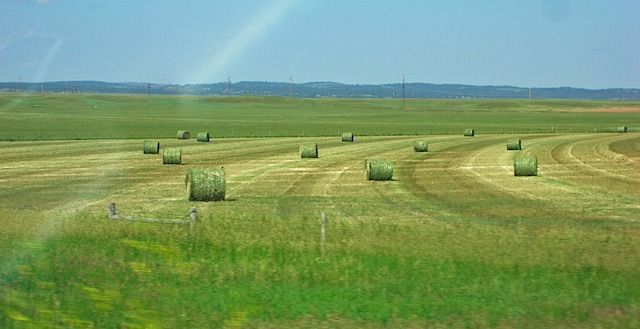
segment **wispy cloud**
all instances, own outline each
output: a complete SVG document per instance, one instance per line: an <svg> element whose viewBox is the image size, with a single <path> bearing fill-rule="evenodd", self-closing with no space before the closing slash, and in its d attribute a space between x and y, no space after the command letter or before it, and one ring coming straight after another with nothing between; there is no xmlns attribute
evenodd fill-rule
<svg viewBox="0 0 640 329"><path fill-rule="evenodd" d="M236 34L233 37L229 42L222 47L220 51L213 55L189 80L189 82L199 83L206 82L210 82L213 77L230 64L236 58L247 50L260 39L267 35L272 28L282 21L288 11L297 1L295 0L277 0L267 5L264 9Z"/></svg>
<svg viewBox="0 0 640 329"><path fill-rule="evenodd" d="M35 61L29 61L22 64L22 67L28 69L34 69L38 68L39 64L39 62Z"/></svg>

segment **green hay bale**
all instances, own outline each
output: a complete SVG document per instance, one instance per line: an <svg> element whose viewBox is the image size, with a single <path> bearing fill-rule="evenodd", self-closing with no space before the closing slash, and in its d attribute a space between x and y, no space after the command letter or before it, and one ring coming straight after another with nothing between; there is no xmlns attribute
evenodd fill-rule
<svg viewBox="0 0 640 329"><path fill-rule="evenodd" d="M191 168L187 173L185 181L188 194L189 201L221 201L225 199L226 182L225 173L222 168L213 168L198 167L194 168Z"/></svg>
<svg viewBox="0 0 640 329"><path fill-rule="evenodd" d="M144 141L143 150L143 154L158 154L159 152L160 146L159 142L154 141L150 141L146 140L148 141Z"/></svg>
<svg viewBox="0 0 640 329"><path fill-rule="evenodd" d="M190 133L187 131L178 131L177 134L177 139L190 139Z"/></svg>
<svg viewBox="0 0 640 329"><path fill-rule="evenodd" d="M428 143L424 140L417 140L413 142L413 148L415 152L427 152L428 150Z"/></svg>
<svg viewBox="0 0 640 329"><path fill-rule="evenodd" d="M318 158L318 150L317 145L316 143L312 143L310 144L305 144L300 147L300 157L303 158Z"/></svg>
<svg viewBox="0 0 640 329"><path fill-rule="evenodd" d="M371 180L382 181L391 180L393 175L393 165L391 160L385 159L366 159L365 162L365 176L367 180Z"/></svg>
<svg viewBox="0 0 640 329"><path fill-rule="evenodd" d="M507 150L521 150L521 139L508 139L507 142Z"/></svg>
<svg viewBox="0 0 640 329"><path fill-rule="evenodd" d="M469 137L473 137L475 132L474 133L474 129L466 129L464 133L464 136Z"/></svg>
<svg viewBox="0 0 640 329"><path fill-rule="evenodd" d="M350 132L346 132L348 133L342 133L342 141L345 142L353 142L354 140L354 134Z"/></svg>
<svg viewBox="0 0 640 329"><path fill-rule="evenodd" d="M163 149L163 164L181 164L181 149L179 148L167 148Z"/></svg>
<svg viewBox="0 0 640 329"><path fill-rule="evenodd" d="M210 137L208 132L199 132L201 133L197 133L196 137L198 142L209 142Z"/></svg>
<svg viewBox="0 0 640 329"><path fill-rule="evenodd" d="M629 129L625 126L622 126L617 128L617 132L622 133L626 133L628 130Z"/></svg>
<svg viewBox="0 0 640 329"><path fill-rule="evenodd" d="M534 155L519 155L514 158L514 176L537 176L537 157Z"/></svg>

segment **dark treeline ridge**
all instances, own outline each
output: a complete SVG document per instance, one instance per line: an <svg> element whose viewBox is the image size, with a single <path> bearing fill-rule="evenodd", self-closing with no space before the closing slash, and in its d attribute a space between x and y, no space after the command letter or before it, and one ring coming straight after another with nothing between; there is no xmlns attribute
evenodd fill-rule
<svg viewBox="0 0 640 329"><path fill-rule="evenodd" d="M382 84L376 85L343 84L334 82L320 82L298 83L254 81L242 81L233 83L225 82L206 84L188 84L182 85L133 82L71 81L58 81L37 83L19 82L0 82L0 92L65 93L112 93L135 94L226 95L272 95L311 98L327 97L340 98L448 98L456 99L463 98L530 98L626 100L640 100L640 89L634 88L586 89L569 87L535 88L508 86L483 86L452 84L409 83Z"/></svg>

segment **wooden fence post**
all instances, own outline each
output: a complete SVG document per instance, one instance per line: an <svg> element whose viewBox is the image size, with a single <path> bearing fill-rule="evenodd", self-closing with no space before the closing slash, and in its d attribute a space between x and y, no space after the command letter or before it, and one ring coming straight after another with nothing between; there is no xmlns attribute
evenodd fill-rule
<svg viewBox="0 0 640 329"><path fill-rule="evenodd" d="M112 202L108 204L108 214L110 219L114 217L116 214L116 207L115 203Z"/></svg>
<svg viewBox="0 0 640 329"><path fill-rule="evenodd" d="M190 216L190 236L193 237L194 233L195 226L196 220L196 209L195 207L191 207L190 210L189 214Z"/></svg>
<svg viewBox="0 0 640 329"><path fill-rule="evenodd" d="M324 247L326 235L326 228L327 218L327 214L323 212L321 215L321 255L325 254L324 253Z"/></svg>

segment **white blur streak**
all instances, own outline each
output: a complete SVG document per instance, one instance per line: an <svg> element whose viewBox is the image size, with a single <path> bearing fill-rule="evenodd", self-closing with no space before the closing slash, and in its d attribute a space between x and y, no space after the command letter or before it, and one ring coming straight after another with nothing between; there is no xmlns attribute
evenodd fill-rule
<svg viewBox="0 0 640 329"><path fill-rule="evenodd" d="M34 82L44 81L45 75L53 60L60 50L64 42L63 38L56 35L35 33L32 29L28 29L18 34L13 34L6 38L0 41L0 51L2 51L10 46L23 40L26 40L38 38L49 39L53 40L52 44L47 49L43 56L36 66L37 69L34 76L30 80Z"/></svg>
<svg viewBox="0 0 640 329"><path fill-rule="evenodd" d="M49 37L53 38L54 40L53 44L49 47L46 53L38 66L38 68L34 77L34 81L44 81L44 77L47 70L50 66L52 61L58 53L63 43L63 39L59 37L52 35L46 35Z"/></svg>
<svg viewBox="0 0 640 329"><path fill-rule="evenodd" d="M0 40L0 51L5 50L3 49L7 48L14 43L21 40L30 38L34 36L35 34L33 30L31 29L26 29L19 33L13 33L1 39Z"/></svg>
<svg viewBox="0 0 640 329"><path fill-rule="evenodd" d="M247 50L254 43L267 34L269 30L281 22L287 12L296 2L296 0L277 0L268 5L266 9L259 13L259 15L251 20L249 24L242 29L233 37L229 43L221 47L221 51L216 54L203 65L188 81L195 83L211 82L212 78L231 63L231 61Z"/></svg>

